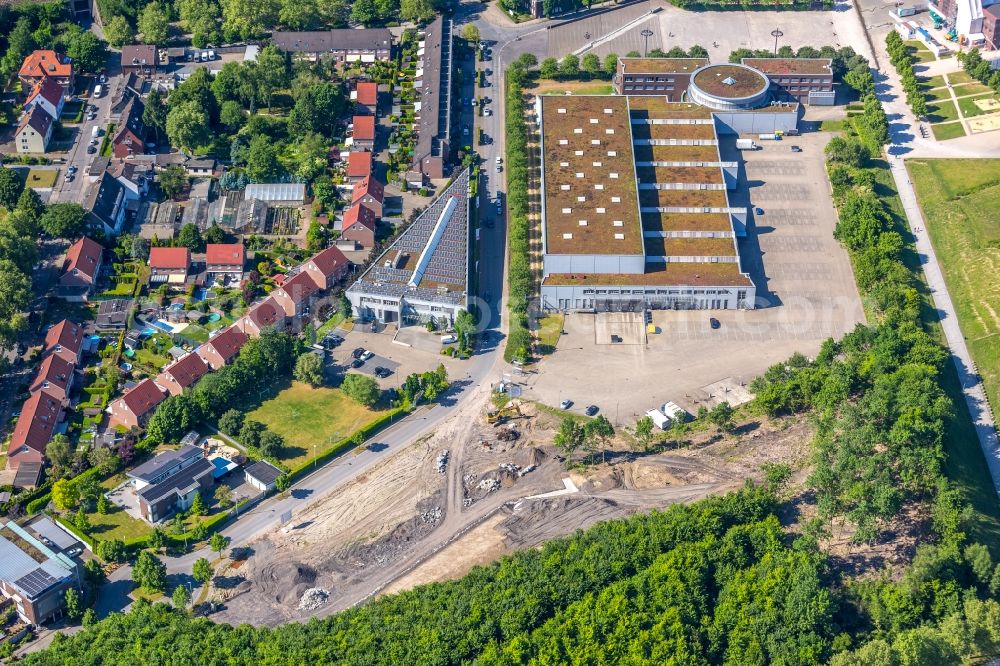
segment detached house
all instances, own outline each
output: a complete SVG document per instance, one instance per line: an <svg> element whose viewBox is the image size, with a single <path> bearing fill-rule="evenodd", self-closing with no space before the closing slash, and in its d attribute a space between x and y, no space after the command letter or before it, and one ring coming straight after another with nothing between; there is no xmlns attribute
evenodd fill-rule
<svg viewBox="0 0 1000 666"><path fill-rule="evenodd" d="M356 90L355 100L357 107L358 114L366 115L377 116L378 84L374 82L368 82L366 81L357 83Z"/></svg>
<svg viewBox="0 0 1000 666"><path fill-rule="evenodd" d="M365 151L354 151L349 153L346 170L346 178L349 183L355 183L371 175L373 166L373 156L371 152Z"/></svg>
<svg viewBox="0 0 1000 666"><path fill-rule="evenodd" d="M121 397L113 401L108 408L110 415L109 426L114 427L121 426L125 428L140 427L144 425L153 411L166 397L162 390L151 380L147 378L138 383Z"/></svg>
<svg viewBox="0 0 1000 666"><path fill-rule="evenodd" d="M79 566L57 547L51 548L52 541L44 542L37 539L13 521L9 521L3 528L3 534L0 538L0 560L3 564L0 573L0 593L11 602L10 609L15 611L22 622L39 625L63 616L66 606L66 592L70 589L80 590Z"/></svg>
<svg viewBox="0 0 1000 666"><path fill-rule="evenodd" d="M19 71L18 76L24 90L31 90L45 78L51 78L62 87L64 95L68 96L73 93L74 79L73 66L69 59L51 50L35 50L25 58Z"/></svg>
<svg viewBox="0 0 1000 666"><path fill-rule="evenodd" d="M44 347L43 354L58 356L64 360L75 365L81 362L84 343L84 336L82 327L65 319L49 328L44 339Z"/></svg>
<svg viewBox="0 0 1000 666"><path fill-rule="evenodd" d="M157 72L158 63L156 46L150 45L133 44L123 46L121 53L121 67L124 75L135 74L139 76L149 78L154 76Z"/></svg>
<svg viewBox="0 0 1000 666"><path fill-rule="evenodd" d="M155 247L150 249L149 264L151 270L150 283L166 283L174 285L182 285L186 282L191 262L191 254L189 249L184 247Z"/></svg>
<svg viewBox="0 0 1000 666"><path fill-rule="evenodd" d="M164 452L131 470L128 475L133 481L137 496L140 513L147 522L156 523L177 510L185 510L190 507L196 494L212 485L214 466L206 457L203 449L188 445L178 449Z"/></svg>
<svg viewBox="0 0 1000 666"><path fill-rule="evenodd" d="M22 114L21 119L15 133L15 144L18 152L24 154L38 154L45 153L53 131L54 123L53 117L40 106L36 104Z"/></svg>
<svg viewBox="0 0 1000 666"><path fill-rule="evenodd" d="M376 218L381 218L383 214L384 196L384 187L382 183L376 179L373 175L369 176L355 183L352 192L351 205L361 204L370 209L375 214Z"/></svg>
<svg viewBox="0 0 1000 666"><path fill-rule="evenodd" d="M353 149L370 151L374 150L375 136L375 117L372 115L357 115L353 117Z"/></svg>
<svg viewBox="0 0 1000 666"><path fill-rule="evenodd" d="M234 324L198 347L195 351L212 370L218 370L231 362L237 355L240 349L250 338Z"/></svg>
<svg viewBox="0 0 1000 666"><path fill-rule="evenodd" d="M65 98L62 87L54 78L44 77L32 90L25 102L24 107L25 112L37 105L50 115L54 121L58 121L64 108Z"/></svg>
<svg viewBox="0 0 1000 666"><path fill-rule="evenodd" d="M60 298L72 302L86 302L96 289L103 261L103 246L87 237L82 237L68 249L63 265L57 292Z"/></svg>
<svg viewBox="0 0 1000 666"><path fill-rule="evenodd" d="M348 208L343 215L341 237L342 239L352 241L364 249L371 249L375 244L376 216L372 210L359 203Z"/></svg>
<svg viewBox="0 0 1000 666"><path fill-rule="evenodd" d="M44 462L46 448L53 436L62 416L62 402L60 398L44 388L32 393L22 406L20 415L12 433L8 450L7 467L15 470L22 462L40 463Z"/></svg>
<svg viewBox="0 0 1000 666"><path fill-rule="evenodd" d="M209 372L209 367L197 353L189 353L166 367L155 379L156 384L167 391L172 395L181 395L186 388L190 388L203 376Z"/></svg>
<svg viewBox="0 0 1000 666"><path fill-rule="evenodd" d="M326 290L333 288L350 270L350 262L339 248L331 246L315 255L302 266L302 271L309 274L320 288Z"/></svg>
<svg viewBox="0 0 1000 666"><path fill-rule="evenodd" d="M133 96L122 112L120 121L116 126L115 132L111 139L113 157L120 158L145 154L145 144L148 131L142 119L144 110L144 104L138 96Z"/></svg>
<svg viewBox="0 0 1000 666"><path fill-rule="evenodd" d="M243 243L235 243L231 244L206 244L206 279L210 284L217 281L235 283L239 283L243 277L245 258L245 249Z"/></svg>

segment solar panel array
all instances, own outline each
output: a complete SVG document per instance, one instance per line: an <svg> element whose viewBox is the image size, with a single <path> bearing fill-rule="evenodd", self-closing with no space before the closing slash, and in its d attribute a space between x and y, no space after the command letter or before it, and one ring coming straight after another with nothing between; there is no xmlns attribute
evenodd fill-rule
<svg viewBox="0 0 1000 666"><path fill-rule="evenodd" d="M58 582L55 578L39 567L31 572L14 581L14 585L21 589L30 597L35 598Z"/></svg>
<svg viewBox="0 0 1000 666"><path fill-rule="evenodd" d="M419 216L356 283L351 290L398 298L405 296L460 305L464 302L468 271L468 191L469 173L467 169ZM442 213L451 198L457 198L457 205L446 225L444 233L433 253L419 285L415 288L406 285L414 271L384 266L387 259L392 260L402 252L410 256L409 266L415 266L417 258L425 248ZM439 291L438 286L447 286L448 292Z"/></svg>

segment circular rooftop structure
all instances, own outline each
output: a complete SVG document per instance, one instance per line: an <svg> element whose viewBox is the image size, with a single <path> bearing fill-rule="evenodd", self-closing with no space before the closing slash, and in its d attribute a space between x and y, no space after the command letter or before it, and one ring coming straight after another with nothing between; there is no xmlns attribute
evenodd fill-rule
<svg viewBox="0 0 1000 666"><path fill-rule="evenodd" d="M756 108L765 104L769 98L768 93L770 82L766 75L751 67L740 64L708 64L693 72L688 90L688 96L691 101L716 110L740 110Z"/></svg>

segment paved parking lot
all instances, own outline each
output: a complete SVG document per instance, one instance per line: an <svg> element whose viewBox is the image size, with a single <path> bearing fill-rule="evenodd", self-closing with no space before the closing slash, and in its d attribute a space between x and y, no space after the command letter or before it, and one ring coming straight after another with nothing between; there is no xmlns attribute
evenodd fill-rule
<svg viewBox="0 0 1000 666"><path fill-rule="evenodd" d="M465 361L453 359L436 352L431 352L418 348L407 347L394 342L393 338L397 329L391 324L378 333L355 331L346 332L341 330L335 331L346 339L331 355L334 363L341 367L337 371L359 372L372 376L376 367L385 367L394 371L390 376L378 380L381 388L386 389L400 386L407 376L412 373L420 373L436 369L439 364L444 363L450 379L459 379L467 374L464 368ZM362 347L373 352L375 356L369 360L360 369L350 369L353 349Z"/></svg>
<svg viewBox="0 0 1000 666"><path fill-rule="evenodd" d="M540 373L525 375L526 396L554 406L567 397L576 403L570 411L581 411L586 404L597 404L614 423L631 424L650 407L672 401L691 411L733 396L763 370L797 352L813 356L825 338L842 336L864 317L847 254L832 236L836 218L823 165L823 148L830 135L815 133L793 138L804 152L791 154L792 139L767 144L762 150L740 154L735 148L735 137L722 137L722 159L744 160L737 189L729 194L733 206L759 205L765 212L748 223L748 236L739 242L743 266L758 286L758 309L750 311L654 311L651 315L660 332L648 335L646 345L595 345L595 335L600 327L594 314L569 314L556 352L542 361ZM720 329L712 329L709 321L714 317L720 321ZM724 385L732 387L728 394L717 388Z"/></svg>

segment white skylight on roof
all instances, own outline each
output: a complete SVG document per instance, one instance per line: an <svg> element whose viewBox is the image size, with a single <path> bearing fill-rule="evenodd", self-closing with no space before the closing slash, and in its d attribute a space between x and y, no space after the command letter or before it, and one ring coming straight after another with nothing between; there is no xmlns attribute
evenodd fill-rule
<svg viewBox="0 0 1000 666"><path fill-rule="evenodd" d="M590 121L591 124L598 124L598 122L599 122L597 118L591 118Z"/></svg>
<svg viewBox="0 0 1000 666"><path fill-rule="evenodd" d="M600 140L596 139L594 139L590 141L592 145L600 145Z"/></svg>
<svg viewBox="0 0 1000 666"><path fill-rule="evenodd" d="M576 156L583 156L584 152L583 150L576 150L575 153Z"/></svg>
<svg viewBox="0 0 1000 666"><path fill-rule="evenodd" d="M598 214L602 214L606 213L606 208L602 207L598 207L596 210L596 211Z"/></svg>
<svg viewBox="0 0 1000 666"><path fill-rule="evenodd" d="M573 238L573 234L571 233L564 233L563 235L563 239L570 240Z"/></svg>
<svg viewBox="0 0 1000 666"><path fill-rule="evenodd" d="M560 139L559 141L559 145L568 145L568 140L566 139Z"/></svg>
<svg viewBox="0 0 1000 666"><path fill-rule="evenodd" d="M609 115L613 113L613 110L609 108L605 108L604 111L604 113Z"/></svg>
<svg viewBox="0 0 1000 666"><path fill-rule="evenodd" d="M567 167L569 166L569 162L563 161L559 163L561 167Z"/></svg>
<svg viewBox="0 0 1000 666"><path fill-rule="evenodd" d="M579 226L586 226L588 225L588 221L584 219L583 220L579 220Z"/></svg>
<svg viewBox="0 0 1000 666"><path fill-rule="evenodd" d="M596 190L604 190L604 185L599 183L594 185L595 189Z"/></svg>
<svg viewBox="0 0 1000 666"><path fill-rule="evenodd" d="M618 227L623 227L623 221L621 220L616 220L614 221L613 222L613 226Z"/></svg>
<svg viewBox="0 0 1000 666"><path fill-rule="evenodd" d="M567 207L562 208L562 214L567 214L571 213L572 209Z"/></svg>
<svg viewBox="0 0 1000 666"><path fill-rule="evenodd" d="M730 76L730 77L723 78L722 83L728 86L731 86L736 84L738 82L734 78Z"/></svg>
<svg viewBox="0 0 1000 666"><path fill-rule="evenodd" d="M605 129L606 134L611 135L615 134L615 132L614 128L606 128L606 131Z"/></svg>
<svg viewBox="0 0 1000 666"><path fill-rule="evenodd" d="M612 172L608 175L613 179L617 179L620 177L619 176L618 172Z"/></svg>
<svg viewBox="0 0 1000 666"><path fill-rule="evenodd" d="M584 202L586 201L586 197L584 196L578 196L577 199L578 202Z"/></svg>
<svg viewBox="0 0 1000 666"><path fill-rule="evenodd" d="M611 157L616 157L617 155L617 151L611 150L610 149L607 153L608 156Z"/></svg>
<svg viewBox="0 0 1000 666"><path fill-rule="evenodd" d="M621 197L619 196L612 196L611 200L613 204L614 203L620 203L621 201Z"/></svg>
<svg viewBox="0 0 1000 666"><path fill-rule="evenodd" d="M563 114L567 113L567 110L564 108L558 108L556 113Z"/></svg>
<svg viewBox="0 0 1000 666"><path fill-rule="evenodd" d="M575 178L582 178L584 177L584 173L582 172L576 172L575 176L577 177Z"/></svg>
<svg viewBox="0 0 1000 666"><path fill-rule="evenodd" d="M623 233L615 233L613 237L617 240L624 240L625 236Z"/></svg>
<svg viewBox="0 0 1000 666"><path fill-rule="evenodd" d="M602 166L602 162L598 161L594 161L593 164L594 167L600 167Z"/></svg>
<svg viewBox="0 0 1000 666"><path fill-rule="evenodd" d="M561 190L566 191L570 190L570 185L568 184L564 184L560 186L560 188Z"/></svg>
<svg viewBox="0 0 1000 666"><path fill-rule="evenodd" d="M581 128L575 128L574 130L574 134L581 134L583 133L583 129Z"/></svg>

